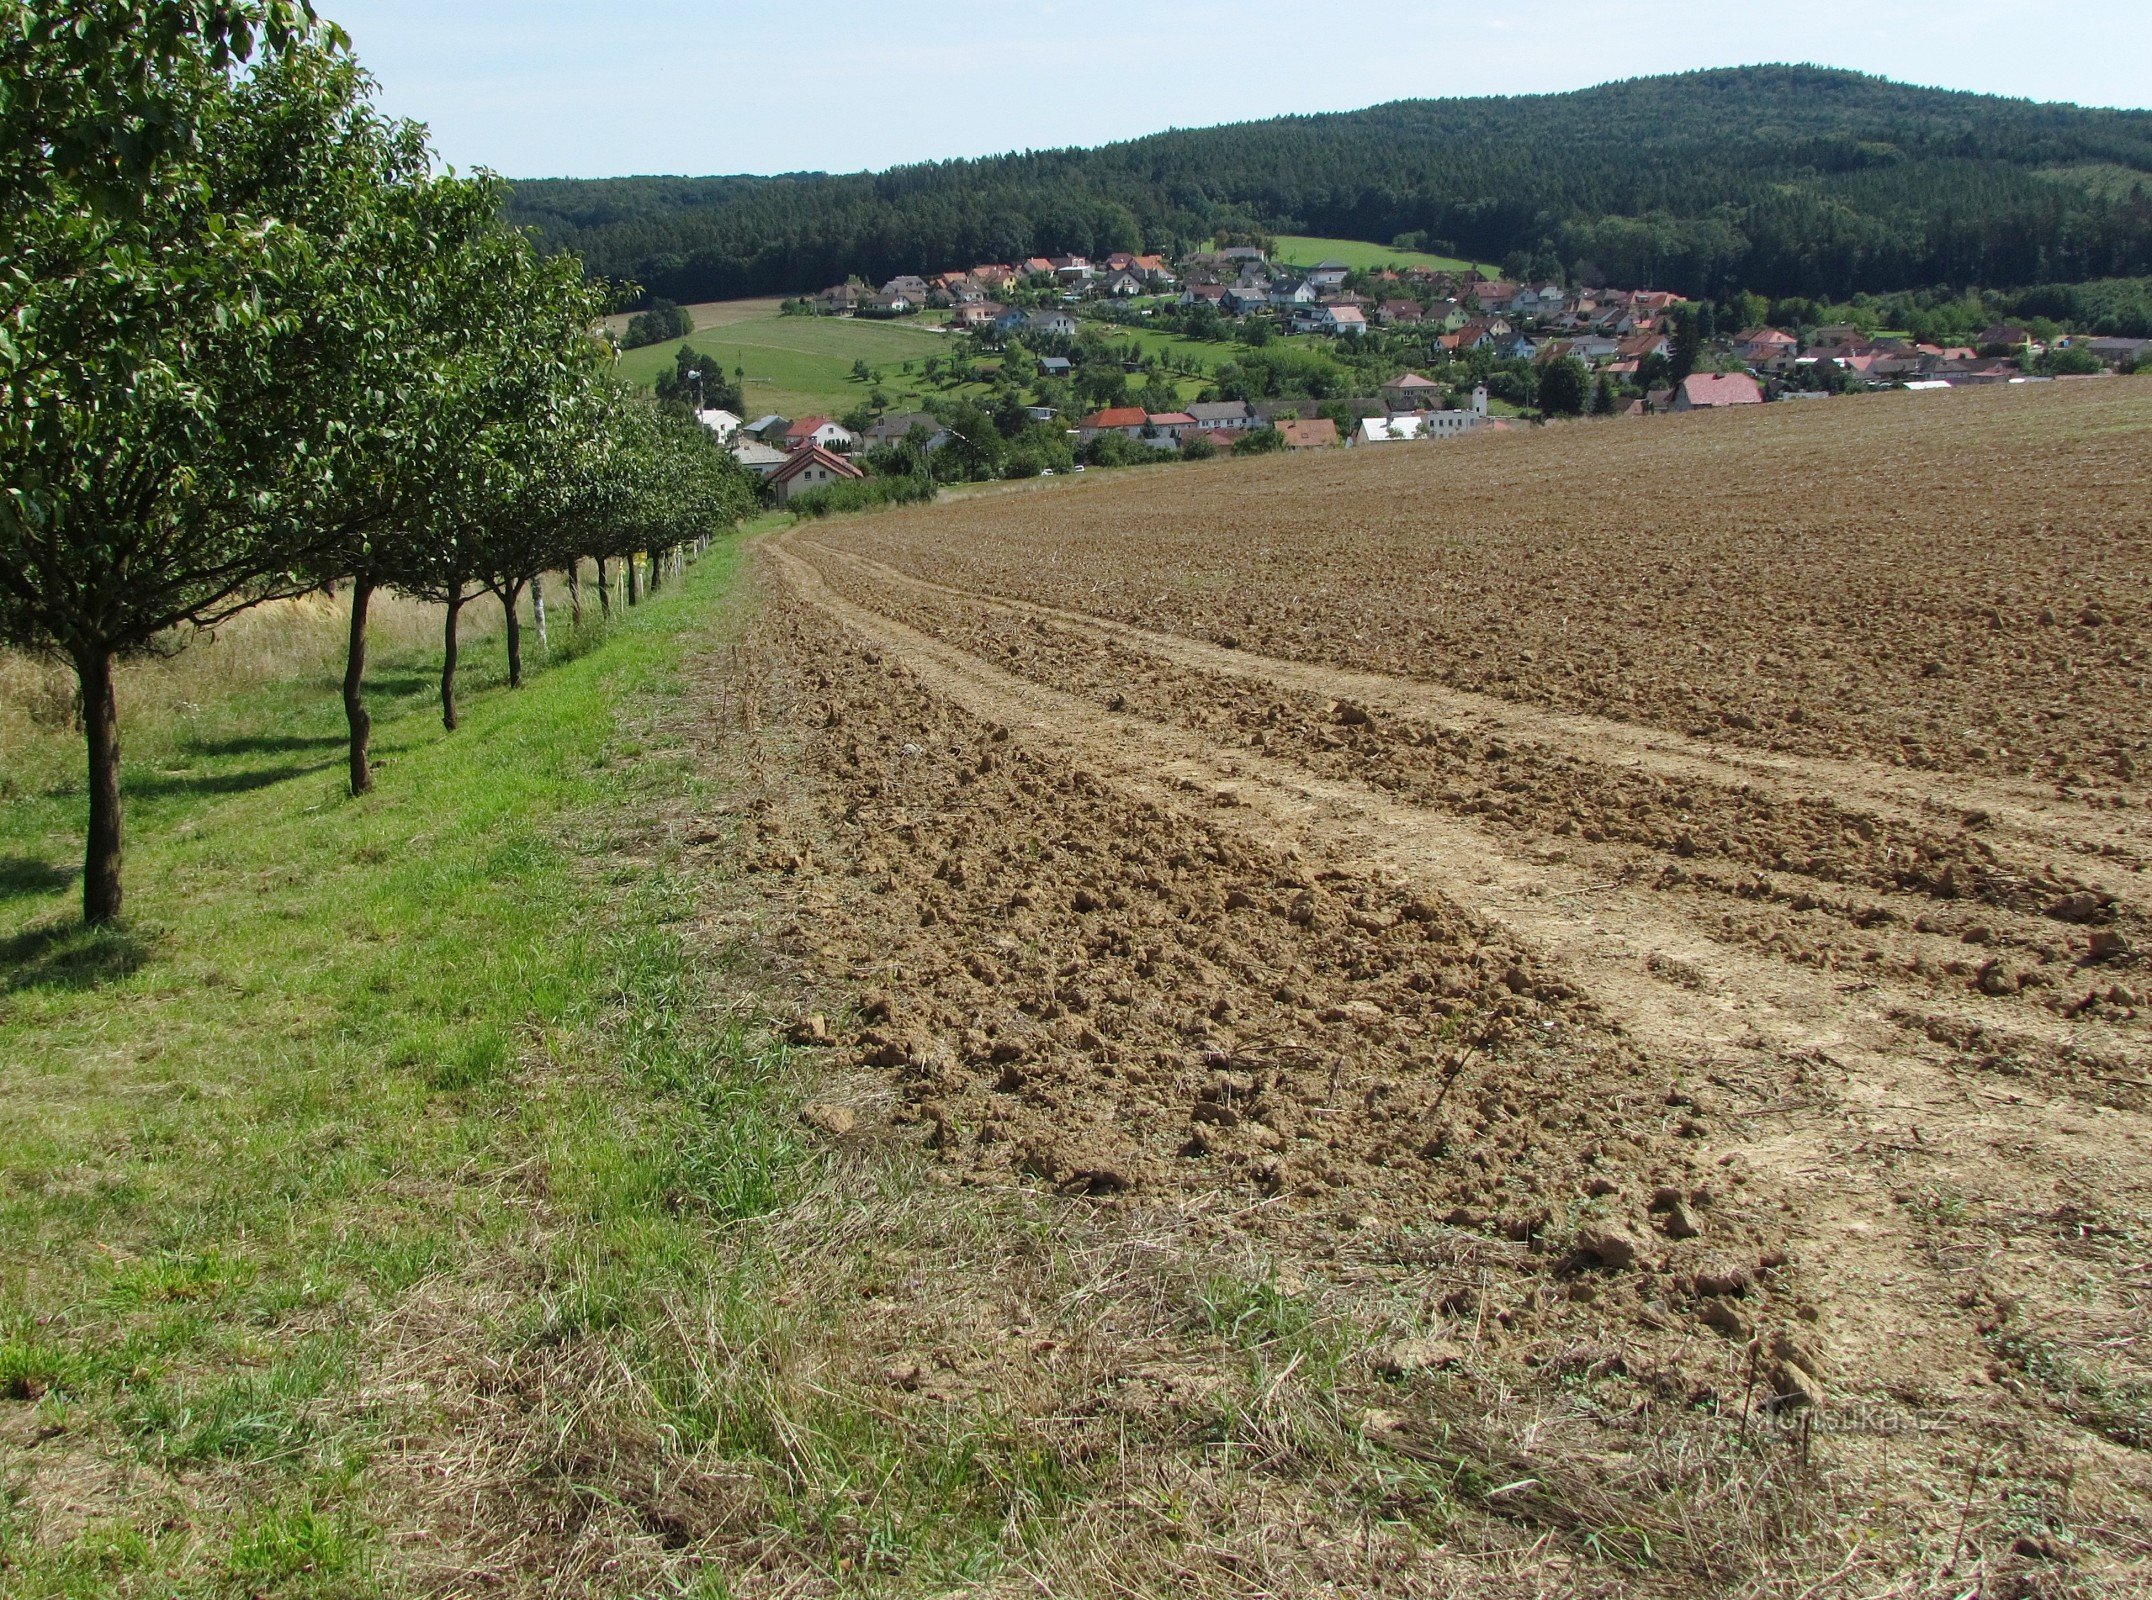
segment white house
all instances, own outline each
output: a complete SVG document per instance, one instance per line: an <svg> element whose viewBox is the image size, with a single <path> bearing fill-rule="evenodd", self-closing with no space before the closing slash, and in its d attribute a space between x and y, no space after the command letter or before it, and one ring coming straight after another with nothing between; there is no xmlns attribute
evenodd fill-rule
<svg viewBox="0 0 2152 1600"><path fill-rule="evenodd" d="M719 408L711 408L697 412L697 419L717 437L720 442L729 442L743 425L743 419L727 410Z"/></svg>
<svg viewBox="0 0 2152 1600"><path fill-rule="evenodd" d="M1351 270L1344 262L1330 259L1317 264L1308 274L1308 281L1319 290L1342 287Z"/></svg>
<svg viewBox="0 0 2152 1600"><path fill-rule="evenodd" d="M1437 440L1454 438L1488 425L1492 421L1487 412L1487 391L1482 387L1474 390L1469 409L1421 411L1362 419L1349 441L1353 446L1422 440Z"/></svg>
<svg viewBox="0 0 2152 1600"><path fill-rule="evenodd" d="M767 476L778 504L786 504L794 494L836 482L863 478L865 474L850 462L819 447L811 445L791 454L784 463Z"/></svg>
<svg viewBox="0 0 2152 1600"><path fill-rule="evenodd" d="M1187 411L1200 430L1211 431L1215 430L1242 431L1250 429L1255 425L1254 412L1246 401L1195 402L1186 407Z"/></svg>

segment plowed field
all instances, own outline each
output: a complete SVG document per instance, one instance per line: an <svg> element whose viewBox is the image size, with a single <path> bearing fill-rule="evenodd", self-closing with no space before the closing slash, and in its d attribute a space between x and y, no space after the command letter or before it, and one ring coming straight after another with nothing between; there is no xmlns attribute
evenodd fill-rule
<svg viewBox="0 0 2152 1600"><path fill-rule="evenodd" d="M2117 380L1578 426L1473 442L1129 473L794 529L769 544L753 718L784 729L801 799L764 820L764 869L804 885L803 948L843 1011L800 1037L835 1046L861 1108L926 1146L951 1185L1022 1186L1260 1248L1293 1293L1352 1332L1332 1391L1359 1421L1364 1463L1447 1461L1458 1417L1506 1418L1474 1446L1517 1480L1472 1490L1473 1537L1393 1504L1383 1526L1434 1550L1511 1531L1499 1593L2141 1594L2152 1580L2152 783L2152 381ZM1295 1585L1384 1586L1347 1550L1296 1568Z"/></svg>

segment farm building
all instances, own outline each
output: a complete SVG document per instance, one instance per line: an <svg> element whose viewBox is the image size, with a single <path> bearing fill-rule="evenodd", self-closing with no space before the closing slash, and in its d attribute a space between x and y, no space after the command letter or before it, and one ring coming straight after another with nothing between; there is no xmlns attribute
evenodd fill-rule
<svg viewBox="0 0 2152 1600"><path fill-rule="evenodd" d="M835 482L863 478L865 474L850 462L816 445L810 445L790 455L768 478L778 505L786 504L794 494Z"/></svg>

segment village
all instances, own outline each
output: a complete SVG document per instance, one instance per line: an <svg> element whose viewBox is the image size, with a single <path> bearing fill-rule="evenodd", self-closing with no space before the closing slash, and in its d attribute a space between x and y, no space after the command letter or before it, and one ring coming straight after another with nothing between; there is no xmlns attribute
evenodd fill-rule
<svg viewBox="0 0 2152 1600"><path fill-rule="evenodd" d="M835 286L784 304L789 315L877 320L915 318L964 343L981 364L962 369L1004 396L993 422L1005 443L1029 436L1028 467L997 463L938 405L894 412L863 405L841 417L699 413L777 502L848 481L936 469L939 476L1027 476L1160 459L1449 441L1570 416L1639 416L1735 408L1897 387L1917 391L2032 382L2134 369L2152 340L2059 333L2001 322L1960 343L1937 343L1845 322L1781 327L1762 319L1722 335L1712 306L1669 291L1512 280L1479 269L1405 265L1356 267L1333 257L1291 266L1257 243L1202 248L1170 263L1162 254L1063 255ZM1217 342L1236 350L1307 349L1359 382L1347 392L1232 393L1253 383L1201 383L1193 400L1160 381L1121 384L1115 375L1156 380L1156 362L1112 343L1122 329ZM968 466L950 471L940 457L951 442L965 442Z"/></svg>

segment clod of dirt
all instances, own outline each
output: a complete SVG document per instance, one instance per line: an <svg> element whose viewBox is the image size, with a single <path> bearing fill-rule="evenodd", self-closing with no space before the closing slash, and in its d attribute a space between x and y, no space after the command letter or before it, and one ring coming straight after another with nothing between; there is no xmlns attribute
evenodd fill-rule
<svg viewBox="0 0 2152 1600"><path fill-rule="evenodd" d="M1696 1273L1694 1281L1697 1293L1704 1296L1740 1297L1746 1294L1753 1282L1753 1277L1747 1265L1729 1260L1722 1260L1708 1265Z"/></svg>
<svg viewBox="0 0 2152 1600"><path fill-rule="evenodd" d="M2131 948L2128 940L2120 931L2110 928L2100 928L2092 931L2088 938L2088 950L2094 960L2103 960L2126 954Z"/></svg>
<svg viewBox="0 0 2152 1600"><path fill-rule="evenodd" d="M835 1139L847 1139L856 1131L858 1122L857 1115L851 1108L827 1103L811 1103L801 1108L800 1119L803 1123Z"/></svg>
<svg viewBox="0 0 2152 1600"><path fill-rule="evenodd" d="M831 1038L826 1017L818 1012L795 1021L787 1031L786 1038L791 1044L804 1047L817 1047L829 1045Z"/></svg>
<svg viewBox="0 0 2152 1600"><path fill-rule="evenodd" d="M1623 1270L1634 1264L1641 1247L1641 1241L1625 1228L1615 1225L1597 1225L1585 1229L1578 1235L1577 1246L1579 1254L1598 1263L1604 1270L1615 1271Z"/></svg>
<svg viewBox="0 0 2152 1600"><path fill-rule="evenodd" d="M1772 1379L1773 1395L1772 1405L1778 1409L1822 1409L1827 1392L1819 1379L1790 1362L1782 1362L1775 1368Z"/></svg>
<svg viewBox="0 0 2152 1600"><path fill-rule="evenodd" d="M2045 913L2048 917L2066 922L2081 923L2089 922L2102 911L2105 897L2089 891L2077 891L2062 896L2047 906Z"/></svg>
<svg viewBox="0 0 2152 1600"><path fill-rule="evenodd" d="M1703 1323L1731 1339L1745 1342L1753 1336L1753 1328L1748 1318L1725 1300L1709 1299L1699 1309L1698 1316Z"/></svg>
<svg viewBox="0 0 2152 1600"><path fill-rule="evenodd" d="M1670 1239L1685 1240L1699 1237L1703 1231L1703 1226L1686 1201L1678 1199L1666 1211L1663 1226L1666 1234Z"/></svg>
<svg viewBox="0 0 2152 1600"><path fill-rule="evenodd" d="M1469 1353L1463 1345L1451 1338L1437 1335L1397 1341L1379 1349L1371 1355L1370 1364L1377 1375L1388 1378L1401 1378L1417 1372L1464 1365Z"/></svg>

